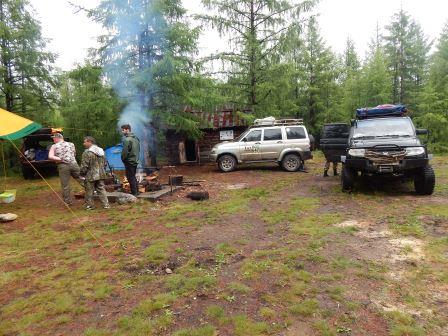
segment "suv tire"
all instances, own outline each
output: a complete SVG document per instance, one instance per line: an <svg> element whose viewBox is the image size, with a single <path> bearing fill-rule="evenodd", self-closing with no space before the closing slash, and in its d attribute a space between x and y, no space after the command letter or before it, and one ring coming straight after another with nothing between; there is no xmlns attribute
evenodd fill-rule
<svg viewBox="0 0 448 336"><path fill-rule="evenodd" d="M414 186L417 193L417 194L422 195L429 195L433 194L435 185L435 174L433 168L429 165L428 165L423 168L415 175L414 180Z"/></svg>
<svg viewBox="0 0 448 336"><path fill-rule="evenodd" d="M353 189L355 180L355 175L352 169L351 169L344 165L341 174L341 180L342 190L345 191L350 191Z"/></svg>
<svg viewBox="0 0 448 336"><path fill-rule="evenodd" d="M300 156L296 154L289 154L285 155L281 162L281 165L283 169L289 172L295 172L299 170L302 165L302 161Z"/></svg>
<svg viewBox="0 0 448 336"><path fill-rule="evenodd" d="M230 172L234 170L237 164L236 159L231 155L226 154L226 155L221 156L218 161L218 165L220 170L223 172Z"/></svg>

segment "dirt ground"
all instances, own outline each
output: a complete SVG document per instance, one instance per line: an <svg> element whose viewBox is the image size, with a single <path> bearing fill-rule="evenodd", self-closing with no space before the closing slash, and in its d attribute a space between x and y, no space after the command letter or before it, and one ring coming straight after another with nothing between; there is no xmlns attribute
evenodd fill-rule
<svg viewBox="0 0 448 336"><path fill-rule="evenodd" d="M232 173L220 174L214 165L180 167L162 172L162 181L169 174L183 174L188 181L200 181L201 186L189 187L156 203L141 201L132 205L113 205L111 210L84 211L82 201L77 199L70 214L42 181L27 182L17 178L8 179L8 184L18 189L16 203L0 206L0 213L13 212L20 216L18 220L0 225L0 335L182 335L186 336L237 335L389 335L393 336L448 335L448 157L436 157L433 164L436 170L437 186L434 195L427 197L416 196L412 184L379 180L360 182L353 193L341 193L339 177L322 178L323 159L318 155L307 164L307 173L287 173L272 165L243 167ZM196 202L185 198L188 191L209 190L211 200ZM50 178L50 184L59 192L58 178Z"/></svg>

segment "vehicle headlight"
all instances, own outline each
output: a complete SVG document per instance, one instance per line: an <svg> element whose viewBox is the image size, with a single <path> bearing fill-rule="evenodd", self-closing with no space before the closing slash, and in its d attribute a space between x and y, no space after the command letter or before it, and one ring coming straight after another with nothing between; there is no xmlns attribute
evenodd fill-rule
<svg viewBox="0 0 448 336"><path fill-rule="evenodd" d="M416 156L421 155L425 153L425 151L424 147L408 147L410 148L406 148L406 156Z"/></svg>
<svg viewBox="0 0 448 336"><path fill-rule="evenodd" d="M364 157L365 155L365 149L349 149L348 153L350 156L357 157Z"/></svg>

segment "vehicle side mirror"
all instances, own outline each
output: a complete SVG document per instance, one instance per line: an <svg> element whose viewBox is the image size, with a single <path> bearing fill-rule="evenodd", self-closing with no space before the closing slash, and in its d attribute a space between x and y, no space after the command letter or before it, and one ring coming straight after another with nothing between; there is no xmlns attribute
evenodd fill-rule
<svg viewBox="0 0 448 336"><path fill-rule="evenodd" d="M429 133L430 132L426 129L416 129L416 135L428 135Z"/></svg>
<svg viewBox="0 0 448 336"><path fill-rule="evenodd" d="M247 138L246 137L242 139L243 142L247 142Z"/></svg>

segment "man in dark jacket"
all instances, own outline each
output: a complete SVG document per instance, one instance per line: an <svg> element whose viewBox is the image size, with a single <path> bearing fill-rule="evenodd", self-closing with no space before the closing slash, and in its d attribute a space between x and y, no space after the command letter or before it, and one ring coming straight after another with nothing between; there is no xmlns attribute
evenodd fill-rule
<svg viewBox="0 0 448 336"><path fill-rule="evenodd" d="M105 157L104 150L96 145L96 140L92 137L89 136L84 138L84 147L87 149L83 152L80 172L81 176L85 176L85 188L86 192L85 194L86 210L90 210L94 209L94 200L93 202L94 191L96 190L104 209L108 209L110 208L105 188L104 181L107 177L105 169Z"/></svg>
<svg viewBox="0 0 448 336"><path fill-rule="evenodd" d="M123 149L121 155L121 159L124 164L126 172L126 176L131 188L131 192L134 196L138 196L138 189L136 177L136 172L140 159L140 142L138 138L131 132L131 126L127 124L121 126L121 131L124 136L123 145Z"/></svg>

